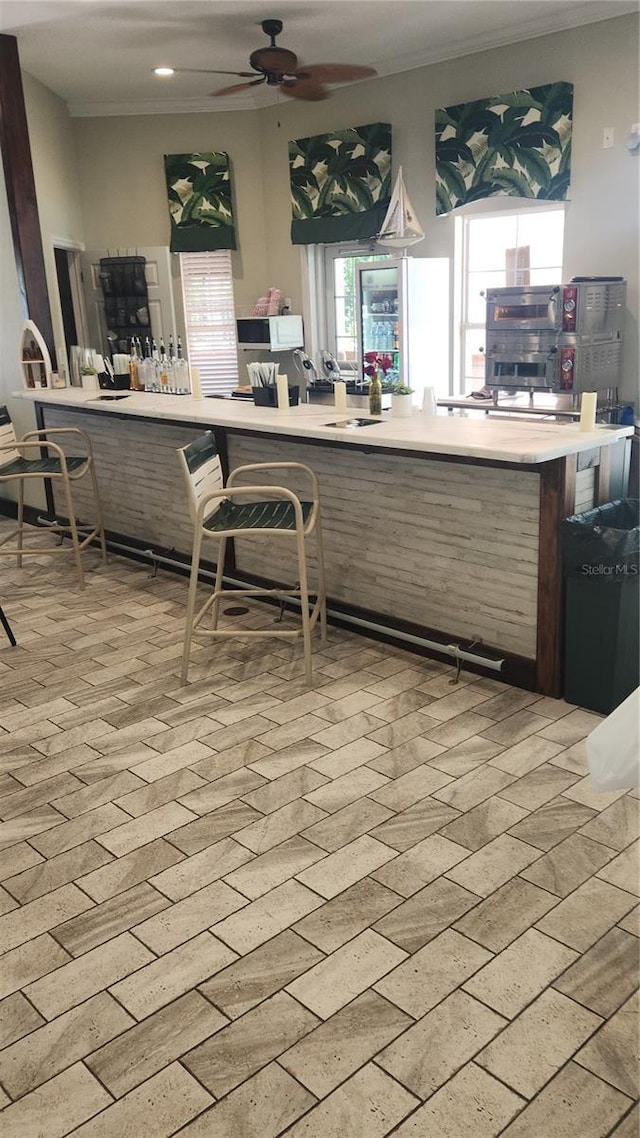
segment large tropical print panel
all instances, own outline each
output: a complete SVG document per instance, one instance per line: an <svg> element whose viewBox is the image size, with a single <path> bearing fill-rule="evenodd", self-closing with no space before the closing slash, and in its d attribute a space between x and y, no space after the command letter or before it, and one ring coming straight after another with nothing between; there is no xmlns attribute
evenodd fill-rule
<svg viewBox="0 0 640 1138"><path fill-rule="evenodd" d="M165 170L171 226L171 252L196 252L220 249L237 249L232 204L229 156L223 152L164 155Z"/></svg>
<svg viewBox="0 0 640 1138"><path fill-rule="evenodd" d="M436 190L436 214L443 215L464 204L488 197L503 195L542 200L564 200L569 196L573 102L573 84L561 81L554 83L436 110L435 123Z"/></svg>
<svg viewBox="0 0 640 1138"><path fill-rule="evenodd" d="M390 201L391 185L391 124L376 123L341 130L289 142L289 158L292 212L291 238L293 244L328 243L372 237L379 233Z"/></svg>

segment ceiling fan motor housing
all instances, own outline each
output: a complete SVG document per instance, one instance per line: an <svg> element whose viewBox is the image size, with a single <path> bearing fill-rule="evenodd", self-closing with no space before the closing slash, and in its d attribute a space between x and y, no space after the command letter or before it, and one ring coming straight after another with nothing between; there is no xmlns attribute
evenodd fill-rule
<svg viewBox="0 0 640 1138"><path fill-rule="evenodd" d="M274 45L258 49L250 55L250 66L256 70L267 75L272 72L279 75L290 74L296 70L298 61L294 53L286 49Z"/></svg>

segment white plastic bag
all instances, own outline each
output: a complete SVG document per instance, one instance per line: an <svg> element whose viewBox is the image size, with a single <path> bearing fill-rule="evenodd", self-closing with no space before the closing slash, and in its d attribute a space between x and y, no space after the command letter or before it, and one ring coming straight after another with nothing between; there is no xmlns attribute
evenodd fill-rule
<svg viewBox="0 0 640 1138"><path fill-rule="evenodd" d="M588 763L594 790L604 792L621 789L630 789L640 785L640 688L636 690L590 733L586 742Z"/></svg>

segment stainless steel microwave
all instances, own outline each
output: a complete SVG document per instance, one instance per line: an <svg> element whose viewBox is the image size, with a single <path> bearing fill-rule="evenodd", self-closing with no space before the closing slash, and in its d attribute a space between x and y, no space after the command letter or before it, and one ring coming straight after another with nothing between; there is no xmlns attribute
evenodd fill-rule
<svg viewBox="0 0 640 1138"><path fill-rule="evenodd" d="M276 316L240 318L236 320L238 348L246 350L258 350L276 352L290 350L304 346L302 317L298 315L282 315Z"/></svg>

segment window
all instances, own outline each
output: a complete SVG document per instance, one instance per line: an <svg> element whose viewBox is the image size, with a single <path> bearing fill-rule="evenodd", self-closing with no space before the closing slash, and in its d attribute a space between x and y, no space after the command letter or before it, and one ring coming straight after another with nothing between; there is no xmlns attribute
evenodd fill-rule
<svg viewBox="0 0 640 1138"><path fill-rule="evenodd" d="M458 236L461 246L460 266L459 325L458 365L453 385L461 395L483 387L485 375L483 349L485 338L485 300L483 294L488 288L512 285L541 285L562 283L564 208L458 218Z"/></svg>
<svg viewBox="0 0 640 1138"><path fill-rule="evenodd" d="M342 246L324 246L326 287L327 293L327 333L331 349L335 354L338 361L346 365L345 369L356 369L358 358L356 297L356 265L384 260L389 254L376 254L371 246L348 245Z"/></svg>
<svg viewBox="0 0 640 1138"><path fill-rule="evenodd" d="M238 362L231 262L231 256L228 249L208 252L179 254L185 319L186 352L190 365L199 369L203 394L228 394L238 385Z"/></svg>
<svg viewBox="0 0 640 1138"><path fill-rule="evenodd" d="M322 348L330 351L340 363L344 372L356 372L358 355L356 302L357 304L355 264L383 260L390 255L386 252L376 253L374 242L354 243L339 245L308 245L303 247L303 280L307 289L304 303L305 325L305 349L311 355L317 355Z"/></svg>

